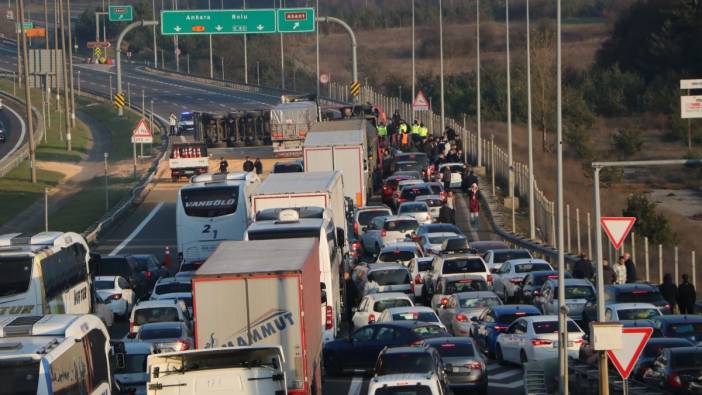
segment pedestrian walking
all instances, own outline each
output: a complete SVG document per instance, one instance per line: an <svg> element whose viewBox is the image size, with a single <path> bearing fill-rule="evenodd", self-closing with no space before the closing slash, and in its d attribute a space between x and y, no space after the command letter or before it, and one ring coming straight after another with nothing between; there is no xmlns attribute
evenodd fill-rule
<svg viewBox="0 0 702 395"><path fill-rule="evenodd" d="M688 274L682 274L682 283L678 287L678 298L679 314L694 314L694 311L696 299L696 293L694 285L689 282L689 278Z"/></svg>
<svg viewBox="0 0 702 395"><path fill-rule="evenodd" d="M624 257L620 256L617 263L614 267L613 269L615 273L616 278L615 279L615 284L625 284L627 279L627 272Z"/></svg>
<svg viewBox="0 0 702 395"><path fill-rule="evenodd" d="M480 206L478 194L478 189L476 184L472 185L471 192L469 195L469 207L470 219L471 225L476 226L478 225L479 217L479 210Z"/></svg>
<svg viewBox="0 0 702 395"><path fill-rule="evenodd" d="M625 252L623 256L624 257L627 274L627 278L626 282L629 283L635 283L637 280L637 274L635 265L633 261L629 252Z"/></svg>
<svg viewBox="0 0 702 395"><path fill-rule="evenodd" d="M446 200L447 204L450 208L455 210L455 202L454 195L453 191L449 190L447 194L447 196Z"/></svg>
<svg viewBox="0 0 702 395"><path fill-rule="evenodd" d="M470 192L470 188L475 184L476 186L478 183L478 179L474 174L473 169L469 170L467 168L462 181L462 188L466 194Z"/></svg>
<svg viewBox="0 0 702 395"><path fill-rule="evenodd" d="M263 165L260 159L260 158L257 157L255 160L254 165L255 170L257 175L261 175L263 171Z"/></svg>
<svg viewBox="0 0 702 395"><path fill-rule="evenodd" d="M222 157L220 157L219 168L219 172L222 173L227 173L228 171L228 162Z"/></svg>
<svg viewBox="0 0 702 395"><path fill-rule="evenodd" d="M606 285L614 284L616 276L615 273L613 269L609 264L609 263L607 259L603 259L602 263L603 267L603 283Z"/></svg>
<svg viewBox="0 0 702 395"><path fill-rule="evenodd" d="M675 312L674 311L677 305L678 295L678 288L674 283L672 277L670 273L665 273L663 280L663 283L659 286L659 290L664 299L670 304L671 312Z"/></svg>
<svg viewBox="0 0 702 395"><path fill-rule="evenodd" d="M254 164L250 159L250 157L246 156L243 165L243 171L247 172L251 172L255 170Z"/></svg>
<svg viewBox="0 0 702 395"><path fill-rule="evenodd" d="M445 166L442 171L442 181L444 186L444 190L447 192L450 190L452 173L450 167L451 166Z"/></svg>
<svg viewBox="0 0 702 395"><path fill-rule="evenodd" d="M442 202L442 205L439 212L439 222L443 223L456 224L455 217L455 210L449 207L447 203L448 202Z"/></svg>

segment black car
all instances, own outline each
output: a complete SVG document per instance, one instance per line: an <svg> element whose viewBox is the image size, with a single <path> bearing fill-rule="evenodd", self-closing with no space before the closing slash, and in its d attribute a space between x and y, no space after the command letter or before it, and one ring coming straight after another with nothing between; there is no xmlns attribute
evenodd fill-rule
<svg viewBox="0 0 702 395"><path fill-rule="evenodd" d="M472 339L465 337L443 337L424 340L424 344L434 347L439 352L445 369L449 388L455 393L462 391L468 391L467 393L483 395L488 393L488 377L485 362L476 347Z"/></svg>
<svg viewBox="0 0 702 395"><path fill-rule="evenodd" d="M446 388L447 380L445 369L440 354L436 349L425 344L420 346L385 347L378 356L375 367L375 375L379 376L395 374L435 374L440 380L444 388Z"/></svg>
<svg viewBox="0 0 702 395"><path fill-rule="evenodd" d="M138 262L138 269L143 272L148 281L148 289L152 289L155 284L160 278L169 276L169 272L158 260L153 254L137 254L131 256Z"/></svg>
<svg viewBox="0 0 702 395"><path fill-rule="evenodd" d="M546 270L544 271L536 271L528 273L524 278L520 287L517 288L515 292L515 300L521 304L534 304L534 297L540 295L540 290L545 282L550 279L558 279L558 272L553 270ZM571 278L570 273L565 272L565 278Z"/></svg>
<svg viewBox="0 0 702 395"><path fill-rule="evenodd" d="M605 304L626 303L649 303L659 308L663 314L672 314L671 305L663 298L658 288L650 284L642 283L631 283L629 284L605 285ZM589 322L597 321L597 306L595 302L589 302L585 307L583 313L583 322L585 327L589 326Z"/></svg>
<svg viewBox="0 0 702 395"><path fill-rule="evenodd" d="M364 326L354 331L348 338L335 340L325 344L323 353L324 357L324 367L327 375L338 375L348 372L372 372L379 354L385 347L395 347L411 345L427 338L448 336L447 330L435 324L416 321L398 321Z"/></svg>
<svg viewBox="0 0 702 395"><path fill-rule="evenodd" d="M668 393L681 394L689 394L689 385L699 377L702 372L702 348L694 347L681 347L673 348L663 349L652 363L651 367L644 372L643 379L645 383L665 389Z"/></svg>
<svg viewBox="0 0 702 395"><path fill-rule="evenodd" d="M694 315L670 315L666 316L661 316L652 318L654 329L658 331L663 336L667 337L684 338L696 344L702 344L702 316Z"/></svg>
<svg viewBox="0 0 702 395"><path fill-rule="evenodd" d="M671 348L688 347L694 346L695 345L686 339L678 338L659 337L649 339L641 353L640 356L635 365L632 373L636 379L642 379L645 371L651 367L654 361L661 352L665 349Z"/></svg>
<svg viewBox="0 0 702 395"><path fill-rule="evenodd" d="M149 282L144 273L140 270L140 266L137 260L132 255L117 255L113 256L102 256L96 259L93 263L94 271L91 273L93 277L100 276L121 276L127 280L134 291L137 300L146 299L149 292Z"/></svg>

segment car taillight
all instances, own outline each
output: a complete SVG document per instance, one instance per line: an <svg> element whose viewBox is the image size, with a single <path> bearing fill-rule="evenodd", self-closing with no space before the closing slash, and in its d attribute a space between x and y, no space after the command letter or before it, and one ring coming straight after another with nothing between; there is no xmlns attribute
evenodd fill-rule
<svg viewBox="0 0 702 395"><path fill-rule="evenodd" d="M145 275L148 281L149 280L152 278L153 274L152 272L148 271L144 273L146 274Z"/></svg>
<svg viewBox="0 0 702 395"><path fill-rule="evenodd" d="M185 351L189 349L190 349L190 344L187 340L179 339L176 343L174 349L177 351Z"/></svg>
<svg viewBox="0 0 702 395"><path fill-rule="evenodd" d="M678 373L674 372L672 372L667 378L666 383L672 387L675 388L681 388L683 384Z"/></svg>
<svg viewBox="0 0 702 395"><path fill-rule="evenodd" d="M414 279L414 284L422 284L423 282L422 278L420 274L417 274Z"/></svg>
<svg viewBox="0 0 702 395"><path fill-rule="evenodd" d="M576 345L581 345L585 343L585 340L581 339L576 339L578 340L573 340L572 343Z"/></svg>
<svg viewBox="0 0 702 395"><path fill-rule="evenodd" d="M129 327L129 332L130 334L134 334L135 333L134 330L134 323L132 322L130 322Z"/></svg>
<svg viewBox="0 0 702 395"><path fill-rule="evenodd" d="M665 307L663 308L668 310L670 309L670 305L668 304L666 304L662 307Z"/></svg>
<svg viewBox="0 0 702 395"><path fill-rule="evenodd" d="M467 322L468 320L467 316L463 314L460 313L455 316L456 320L460 322Z"/></svg>
<svg viewBox="0 0 702 395"><path fill-rule="evenodd" d="M354 224L354 233L357 237L358 235L359 229L359 225L356 221Z"/></svg>
<svg viewBox="0 0 702 395"><path fill-rule="evenodd" d="M540 296L541 294L540 290L536 289L538 290L534 290L533 293L534 296Z"/></svg>
<svg viewBox="0 0 702 395"><path fill-rule="evenodd" d="M381 237L386 237L387 235L387 231L386 229L382 229L380 233L381 235Z"/></svg>
<svg viewBox="0 0 702 395"><path fill-rule="evenodd" d="M494 330L499 331L503 331L508 329L508 326L496 325L494 326Z"/></svg>
<svg viewBox="0 0 702 395"><path fill-rule="evenodd" d="M522 280L523 279L515 278L511 278L509 281L514 284L521 284Z"/></svg>
<svg viewBox="0 0 702 395"><path fill-rule="evenodd" d="M110 299L115 300L120 300L122 298L122 294L112 294L110 297Z"/></svg>
<svg viewBox="0 0 702 395"><path fill-rule="evenodd" d="M369 314L368 319L368 324L370 324L374 323L376 319L375 314Z"/></svg>
<svg viewBox="0 0 702 395"><path fill-rule="evenodd" d="M439 195L442 200L445 200L446 198L446 192L441 191Z"/></svg>
<svg viewBox="0 0 702 395"><path fill-rule="evenodd" d="M357 241L352 244L351 249L352 249L351 254L352 256L356 257L360 255L360 252L362 247L361 242Z"/></svg>
<svg viewBox="0 0 702 395"><path fill-rule="evenodd" d="M553 343L552 342L551 340L541 339L533 339L531 342L533 346L549 346Z"/></svg>
<svg viewBox="0 0 702 395"><path fill-rule="evenodd" d="M490 285L492 285L493 280L493 276L490 274L488 274L487 277L487 283Z"/></svg>
<svg viewBox="0 0 702 395"><path fill-rule="evenodd" d="M448 303L448 298L444 297L442 299L441 297L440 303L442 306L446 306Z"/></svg>
<svg viewBox="0 0 702 395"><path fill-rule="evenodd" d="M466 366L470 369L476 370L480 370L484 369L484 366L482 362L478 361L469 361Z"/></svg>
<svg viewBox="0 0 702 395"><path fill-rule="evenodd" d="M333 310L332 306L326 306L325 315L325 329L329 330L333 328Z"/></svg>

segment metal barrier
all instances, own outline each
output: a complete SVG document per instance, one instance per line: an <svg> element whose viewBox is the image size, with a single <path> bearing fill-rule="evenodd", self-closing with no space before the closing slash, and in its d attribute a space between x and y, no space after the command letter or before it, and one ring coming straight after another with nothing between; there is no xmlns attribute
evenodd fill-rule
<svg viewBox="0 0 702 395"><path fill-rule="evenodd" d="M4 176L14 169L27 158L29 158L29 147L28 143L22 143L18 149L11 153L0 159L0 177ZM43 119L40 112L32 106L34 133L34 141L37 142L42 140L45 131ZM0 97L7 106L7 102L11 102L21 106L24 108L25 102L4 92L0 92ZM23 116L23 111L20 112L21 121L24 125L25 129L27 127Z"/></svg>

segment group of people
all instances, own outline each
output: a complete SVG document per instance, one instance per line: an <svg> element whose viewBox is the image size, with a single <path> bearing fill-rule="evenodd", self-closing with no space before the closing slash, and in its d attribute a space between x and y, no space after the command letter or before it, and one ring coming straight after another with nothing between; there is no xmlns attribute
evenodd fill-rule
<svg viewBox="0 0 702 395"><path fill-rule="evenodd" d="M261 161L258 157L253 161L251 161L250 157L246 156L242 167L243 171L247 172L251 172L255 171L257 175L261 175L263 171L263 165ZM227 173L229 165L226 159L220 156L219 169L219 173Z"/></svg>

